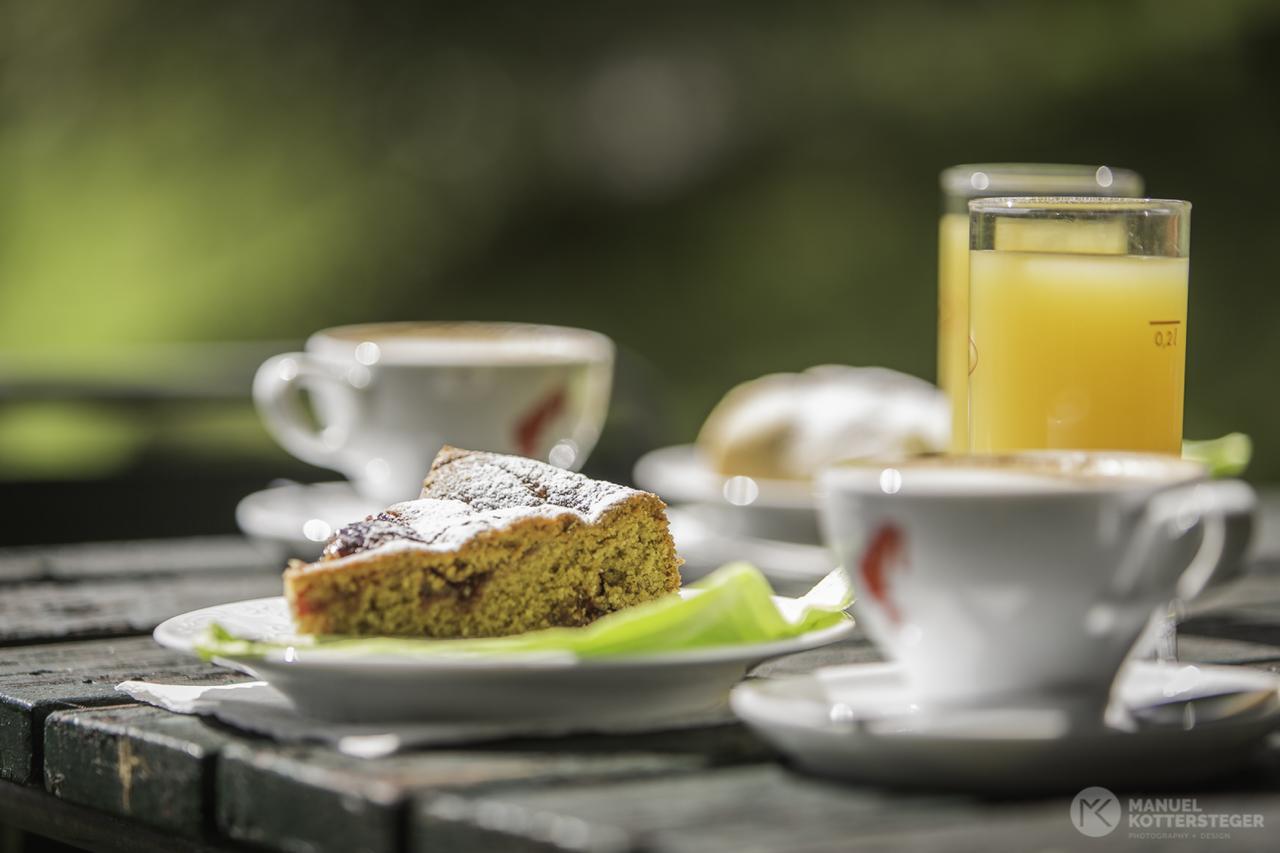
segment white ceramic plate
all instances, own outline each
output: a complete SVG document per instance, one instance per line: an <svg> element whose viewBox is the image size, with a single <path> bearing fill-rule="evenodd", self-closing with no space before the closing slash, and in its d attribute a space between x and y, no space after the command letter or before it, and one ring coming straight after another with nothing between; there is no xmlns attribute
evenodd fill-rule
<svg viewBox="0 0 1280 853"><path fill-rule="evenodd" d="M1141 708L1172 697L1204 696L1226 691L1258 691L1262 698L1235 715L1198 725L1165 725L1127 729L1101 722L1085 727L1069 725L1066 715L1050 706L1031 708L977 708L930 713L915 702L896 664L864 664L824 668L802 676L746 682L731 693L731 707L740 718L800 766L818 774L867 783L916 788L942 788L989 792L1075 790L1091 785L1137 788L1195 782L1243 765L1267 733L1280 726L1280 676L1242 667L1130 662L1113 691L1113 708Z"/></svg>
<svg viewBox="0 0 1280 853"><path fill-rule="evenodd" d="M579 659L569 653L433 657L349 655L299 644L263 658L216 660L270 683L291 699L301 713L320 719L352 721L401 720L554 720L587 716L595 720L633 720L638 713L664 715L705 710L722 703L730 687L752 666L767 659L822 646L847 637L854 627L848 616L840 624L788 640L612 658ZM172 618L158 626L153 635L161 646L194 653L195 642L214 621L241 637L278 643L303 642L296 634L283 597L269 597L209 607ZM784 613L802 606L798 600L778 597L774 599Z"/></svg>
<svg viewBox="0 0 1280 853"><path fill-rule="evenodd" d="M678 445L650 451L638 460L633 472L634 479L640 487L656 493L669 502L701 505L708 514L715 514L714 525L723 535L752 537L781 541L814 544L821 543L812 484L807 481L774 480L744 477L728 477L712 469L694 445Z"/></svg>
<svg viewBox="0 0 1280 853"><path fill-rule="evenodd" d="M236 509L237 524L243 532L252 537L283 544L293 556L312 559L319 556L330 533L351 522L360 520L384 508L358 494L347 481L311 484L288 483L252 493L241 500Z"/></svg>
<svg viewBox="0 0 1280 853"><path fill-rule="evenodd" d="M729 562L743 560L752 563L768 577L775 591L785 594L802 594L835 568L835 559L826 546L725 534L717 527L715 514L708 507L699 505L669 507L667 513L677 550L686 562L680 569L685 582L692 581Z"/></svg>
<svg viewBox="0 0 1280 853"><path fill-rule="evenodd" d="M638 460L633 473L638 485L673 501L707 503L725 503L736 506L753 506L777 509L815 509L812 485L808 481L774 480L761 478L729 477L712 469L694 444L660 448L647 453Z"/></svg>

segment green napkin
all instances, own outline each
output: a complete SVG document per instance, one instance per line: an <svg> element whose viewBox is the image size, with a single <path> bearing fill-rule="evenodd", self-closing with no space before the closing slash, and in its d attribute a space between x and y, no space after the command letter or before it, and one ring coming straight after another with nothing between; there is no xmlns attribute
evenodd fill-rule
<svg viewBox="0 0 1280 853"><path fill-rule="evenodd" d="M833 572L806 594L781 610L772 598L772 588L756 567L740 562L723 566L690 587L701 592L685 598L674 594L604 616L586 627L546 629L508 637L461 640L442 640L383 637L302 637L298 643L270 643L238 638L218 624L212 624L195 649L202 657L253 658L294 646L350 655L438 656L444 654L505 654L529 652L567 652L582 658L647 654L710 647L763 643L791 638L836 625L848 618L842 611L852 602L852 592L842 571Z"/></svg>
<svg viewBox="0 0 1280 853"><path fill-rule="evenodd" d="M1236 432L1214 439L1193 441L1189 440L1183 442L1183 457L1208 465L1212 476L1217 477L1237 476L1243 472L1251 459L1252 451L1252 442L1248 435Z"/></svg>

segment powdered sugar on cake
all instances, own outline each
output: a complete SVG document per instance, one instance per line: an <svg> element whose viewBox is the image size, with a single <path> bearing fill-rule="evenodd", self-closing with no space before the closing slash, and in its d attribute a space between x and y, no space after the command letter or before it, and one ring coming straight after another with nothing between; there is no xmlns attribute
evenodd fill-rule
<svg viewBox="0 0 1280 853"><path fill-rule="evenodd" d="M529 459L446 448L437 456L419 499L396 504L381 513L343 527L327 543L323 558L316 566L333 567L335 561L389 549L456 550L478 535L499 530L529 518L553 518L569 514L591 523L598 522L605 511L625 500L645 494L637 490L598 480Z"/></svg>
<svg viewBox="0 0 1280 853"><path fill-rule="evenodd" d="M626 487L598 480L531 459L445 447L436 458L423 486L421 497L459 500L480 511L514 507L535 507L550 505L571 510L590 520L597 520L601 512L620 501L642 493Z"/></svg>

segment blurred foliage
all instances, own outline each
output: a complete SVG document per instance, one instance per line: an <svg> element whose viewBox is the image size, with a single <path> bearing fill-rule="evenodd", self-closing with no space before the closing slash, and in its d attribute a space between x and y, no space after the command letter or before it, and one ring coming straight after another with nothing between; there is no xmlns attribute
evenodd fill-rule
<svg viewBox="0 0 1280 853"><path fill-rule="evenodd" d="M1280 401L1271 389L1280 353L1271 241L1280 230L1274 151L1280 146L1280 112L1269 106L1280 78L1280 4L1258 0L1082 0L1078 2L656 3L495 3L449 6L226 0L0 0L0 349L38 363L49 352L144 342L294 338L335 322L411 318L524 319L600 328L653 365L674 416L661 439L686 441L728 386L755 375L828 361L888 365L931 378L934 365L937 172L951 163L998 160L1116 163L1142 172L1152 195L1192 199L1194 211L1187 431L1192 438L1242 430L1258 440L1253 476L1280 479ZM29 421L0 424L10 434L33 434Z"/></svg>
<svg viewBox="0 0 1280 853"><path fill-rule="evenodd" d="M122 464L135 456L142 436L126 416L114 409L63 402L59 403L35 403L0 409L0 471L15 479L31 478L90 477L115 473Z"/></svg>

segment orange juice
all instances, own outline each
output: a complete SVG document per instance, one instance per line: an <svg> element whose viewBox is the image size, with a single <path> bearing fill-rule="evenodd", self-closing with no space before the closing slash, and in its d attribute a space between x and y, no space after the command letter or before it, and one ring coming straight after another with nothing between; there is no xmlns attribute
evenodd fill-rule
<svg viewBox="0 0 1280 853"><path fill-rule="evenodd" d="M939 303L937 369L938 384L948 396L952 412L951 451L958 453L968 452L967 423L968 419L969 319L969 219L968 213L948 213L941 217L939 225Z"/></svg>
<svg viewBox="0 0 1280 853"><path fill-rule="evenodd" d="M996 249L970 252L969 313L975 363L969 379L969 421L971 448L977 452L1051 448L1142 450L1175 454L1181 451L1189 260L1184 257L1142 257L1109 252L1123 252L1123 232L1091 231L1067 251L1091 248L1101 253L1079 254L1033 251L1039 246L1062 237L1053 227L1062 223L1024 223L1028 228L997 231Z"/></svg>

